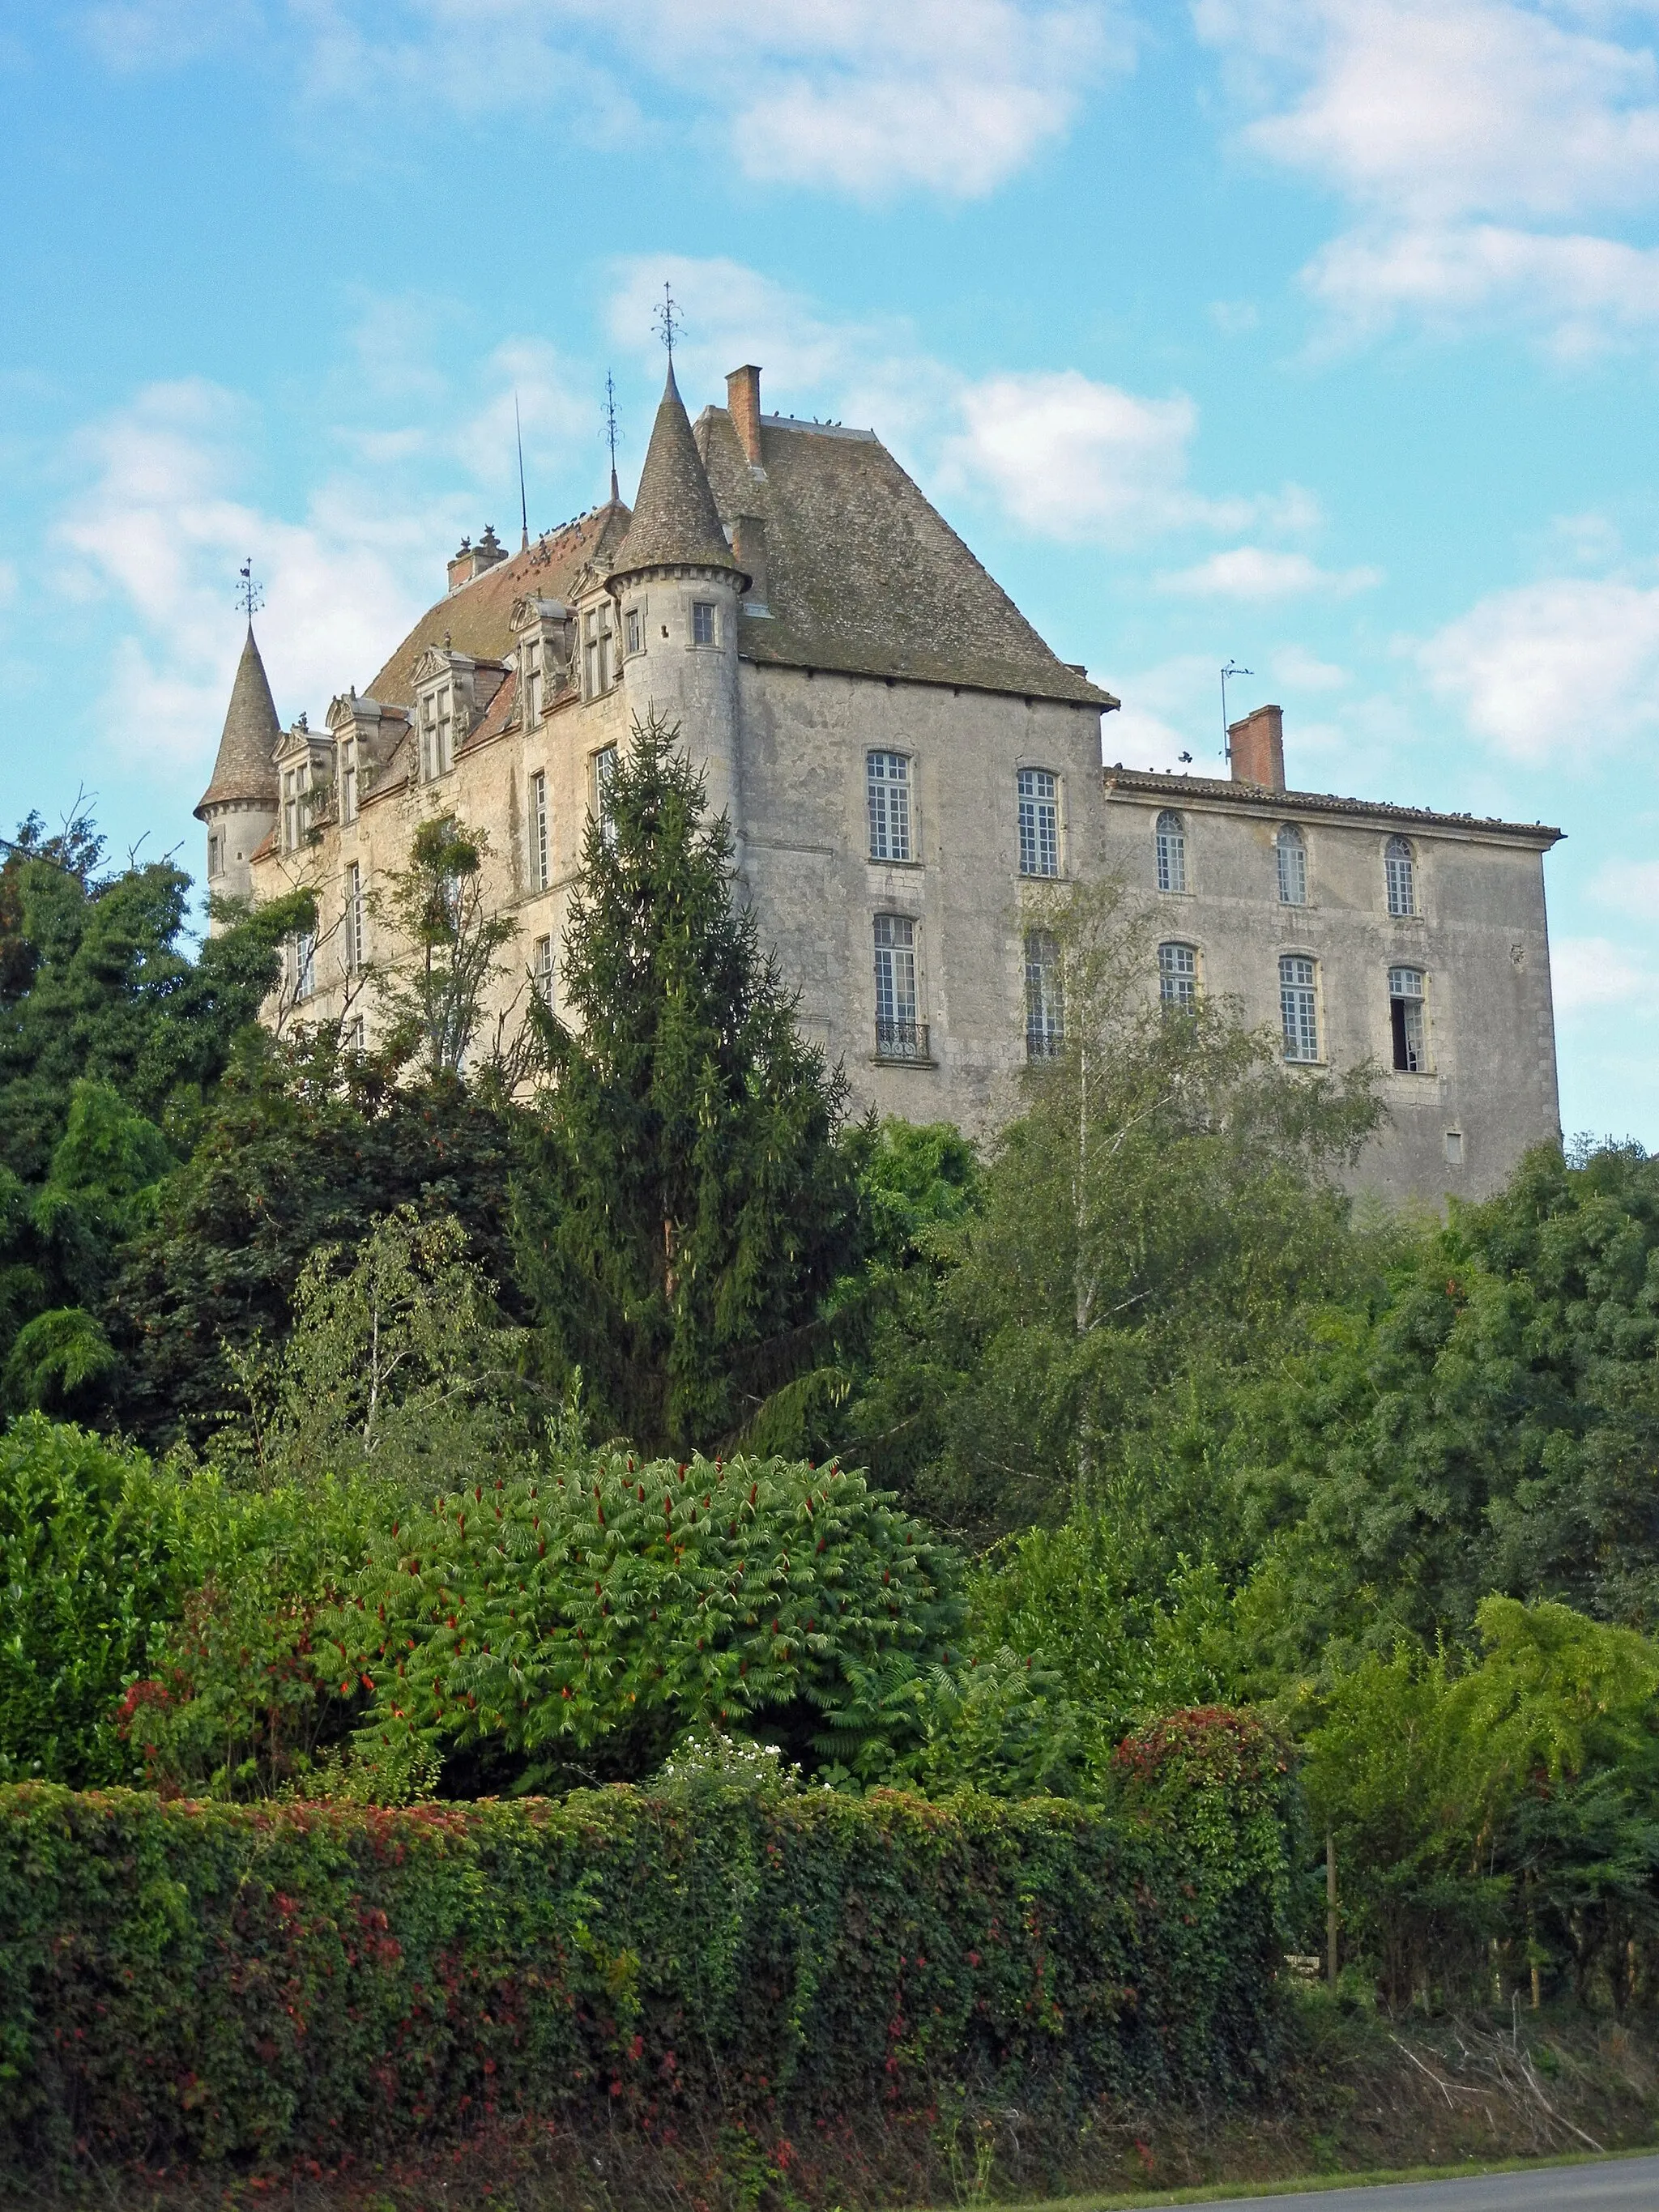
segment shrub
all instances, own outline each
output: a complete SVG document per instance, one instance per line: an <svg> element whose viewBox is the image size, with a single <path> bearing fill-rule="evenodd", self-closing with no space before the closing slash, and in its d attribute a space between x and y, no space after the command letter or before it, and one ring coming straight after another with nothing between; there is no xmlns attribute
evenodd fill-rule
<svg viewBox="0 0 1659 2212"><path fill-rule="evenodd" d="M380 1810L336 1804L234 1807L25 1785L0 1791L0 2171L71 2157L278 2163L410 2152L523 2118L597 2131L631 2124L650 2136L922 2109L961 2094L1076 2123L1101 2094L1193 2094L1258 2078L1273 2053L1283 1852L1248 1813L1273 1771L1261 1758L1190 1782L1217 1817L1197 1822L1164 1804L1107 1814L1045 1799L1021 1803L761 1787L704 1771L650 1795L623 1787L551 1801Z"/></svg>

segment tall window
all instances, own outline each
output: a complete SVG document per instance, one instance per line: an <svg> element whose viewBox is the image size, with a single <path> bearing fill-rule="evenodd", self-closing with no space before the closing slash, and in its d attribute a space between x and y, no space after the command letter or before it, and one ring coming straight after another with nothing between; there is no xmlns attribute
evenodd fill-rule
<svg viewBox="0 0 1659 2212"><path fill-rule="evenodd" d="M927 1051L927 1031L919 1023L915 922L908 917L883 913L873 919L878 1054L886 1058L924 1057Z"/></svg>
<svg viewBox="0 0 1659 2212"><path fill-rule="evenodd" d="M1026 1030L1028 1060L1037 1060L1058 1058L1063 1049L1064 1030L1063 981L1059 943L1053 933L1043 930L1030 930L1025 935Z"/></svg>
<svg viewBox="0 0 1659 2212"><path fill-rule="evenodd" d="M1019 844L1019 872L1023 876L1054 878L1059 875L1058 824L1058 779L1053 773L1036 769L1020 769L1017 777Z"/></svg>
<svg viewBox="0 0 1659 2212"><path fill-rule="evenodd" d="M1286 905L1302 907L1307 902L1307 853L1302 832L1291 824L1282 825L1275 837L1279 901Z"/></svg>
<svg viewBox="0 0 1659 2212"><path fill-rule="evenodd" d="M1393 967L1388 971L1394 1066L1396 1071L1419 1073L1428 1072L1424 1008L1424 977L1422 972L1409 967Z"/></svg>
<svg viewBox="0 0 1659 2212"><path fill-rule="evenodd" d="M1155 829L1157 883L1160 892L1183 893L1188 890L1185 830L1181 816L1167 809L1158 816Z"/></svg>
<svg viewBox="0 0 1659 2212"><path fill-rule="evenodd" d="M544 935L534 941L532 965L532 987L543 1003L550 1008L553 1003L554 985L553 940L550 935Z"/></svg>
<svg viewBox="0 0 1659 2212"><path fill-rule="evenodd" d="M1392 916L1410 916L1417 912L1414 855L1411 842L1403 837L1392 837L1385 847L1385 870L1388 910Z"/></svg>
<svg viewBox="0 0 1659 2212"><path fill-rule="evenodd" d="M713 646L716 641L716 625L715 607L712 603L694 602L692 611L693 643L698 646Z"/></svg>
<svg viewBox="0 0 1659 2212"><path fill-rule="evenodd" d="M606 844L614 843L615 831L611 796L617 768L617 750L612 745L599 750L592 756L591 810Z"/></svg>
<svg viewBox="0 0 1659 2212"><path fill-rule="evenodd" d="M526 708L527 726L535 725L541 719L543 701L542 641L532 636L527 640L525 652Z"/></svg>
<svg viewBox="0 0 1659 2212"><path fill-rule="evenodd" d="M533 771L530 779L529 840L530 872L532 890L538 892L546 890L550 881L550 824L545 771Z"/></svg>
<svg viewBox="0 0 1659 2212"><path fill-rule="evenodd" d="M303 771L296 767L284 770L283 776L283 848L290 851L296 849L301 841L303 811Z"/></svg>
<svg viewBox="0 0 1659 2212"><path fill-rule="evenodd" d="M362 1057L367 1049L366 1022L364 1015L359 1012L352 1018L348 1029L346 1039L348 1049L357 1057Z"/></svg>
<svg viewBox="0 0 1659 2212"><path fill-rule="evenodd" d="M445 684L426 696L422 705L422 769L423 781L447 774L453 766L453 687Z"/></svg>
<svg viewBox="0 0 1659 2212"><path fill-rule="evenodd" d="M627 654L637 653L643 649L643 628L641 611L636 606L627 609L624 617L624 650Z"/></svg>
<svg viewBox="0 0 1659 2212"><path fill-rule="evenodd" d="M210 878L219 875L222 869L222 842L218 832L210 832L208 842L208 871Z"/></svg>
<svg viewBox="0 0 1659 2212"><path fill-rule="evenodd" d="M345 968L348 973L355 975L361 972L364 964L364 907L360 863L351 862L346 865L343 921Z"/></svg>
<svg viewBox="0 0 1659 2212"><path fill-rule="evenodd" d="M1166 1009L1187 1013L1196 1010L1198 996L1196 948L1181 943L1162 943L1158 948L1159 989L1160 1001Z"/></svg>
<svg viewBox="0 0 1659 2212"><path fill-rule="evenodd" d="M358 811L358 768L356 739L352 738L343 741L340 750L341 822L348 824L356 820Z"/></svg>
<svg viewBox="0 0 1659 2212"><path fill-rule="evenodd" d="M585 696L590 700L609 690L612 679L612 607L608 600L588 611L584 618L584 675Z"/></svg>
<svg viewBox="0 0 1659 2212"><path fill-rule="evenodd" d="M1283 955L1279 963L1285 1060L1294 1062L1316 1062L1320 1058L1319 1047L1316 963L1310 958L1302 955Z"/></svg>
<svg viewBox="0 0 1659 2212"><path fill-rule="evenodd" d="M307 1000L314 995L316 936L314 932L301 932L293 939L295 994L297 1000Z"/></svg>
<svg viewBox="0 0 1659 2212"><path fill-rule="evenodd" d="M887 751L871 751L866 757L866 780L871 859L885 861L908 861L912 858L908 761L905 756Z"/></svg>

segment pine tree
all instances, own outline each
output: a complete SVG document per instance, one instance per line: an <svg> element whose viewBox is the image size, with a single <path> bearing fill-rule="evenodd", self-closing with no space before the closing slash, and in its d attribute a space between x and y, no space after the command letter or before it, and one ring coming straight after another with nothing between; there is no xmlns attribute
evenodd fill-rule
<svg viewBox="0 0 1659 2212"><path fill-rule="evenodd" d="M519 1275L541 1319L551 1380L562 1383L579 1367L591 1413L647 1449L684 1452L726 1438L770 1390L811 1364L819 1299L856 1254L858 1211L853 1166L842 1137L846 1081L795 1029L795 1003L760 947L752 913L735 907L732 842L726 818L707 819L703 778L678 749L678 732L653 718L640 725L585 843L585 878L570 906L562 978L571 1024L543 1010L550 1078L519 1153L513 1201Z"/></svg>

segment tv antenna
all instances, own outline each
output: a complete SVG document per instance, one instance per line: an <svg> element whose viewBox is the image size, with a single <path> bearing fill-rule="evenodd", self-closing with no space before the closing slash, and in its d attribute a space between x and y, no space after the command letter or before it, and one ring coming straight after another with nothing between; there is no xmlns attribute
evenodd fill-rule
<svg viewBox="0 0 1659 2212"><path fill-rule="evenodd" d="M514 400L515 430L521 501L521 552L528 550L527 503L526 493L521 427L518 394L515 388L514 395Z"/></svg>
<svg viewBox="0 0 1659 2212"><path fill-rule="evenodd" d="M613 375L608 368L607 373L604 415L605 432L610 455L610 498L613 505L618 503L619 495L617 466L617 450L618 433Z"/></svg>
<svg viewBox="0 0 1659 2212"><path fill-rule="evenodd" d="M670 284L665 282L663 304L656 309L653 319L659 336L667 351L672 373L674 346L683 330L683 319L678 304L672 300Z"/></svg>
<svg viewBox="0 0 1659 2212"><path fill-rule="evenodd" d="M264 604L264 588L253 577L251 554L239 570L239 582L236 593L236 602L243 610L250 626L252 617Z"/></svg>
<svg viewBox="0 0 1659 2212"><path fill-rule="evenodd" d="M1220 671L1223 745L1221 749L1221 757L1224 759L1231 758L1226 691L1230 678L1243 675L1253 675L1255 672L1235 664L1230 660Z"/></svg>

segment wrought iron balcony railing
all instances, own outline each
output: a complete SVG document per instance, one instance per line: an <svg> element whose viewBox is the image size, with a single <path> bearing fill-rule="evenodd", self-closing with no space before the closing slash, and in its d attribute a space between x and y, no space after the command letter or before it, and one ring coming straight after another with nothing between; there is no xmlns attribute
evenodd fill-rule
<svg viewBox="0 0 1659 2212"><path fill-rule="evenodd" d="M915 1021L878 1018L876 1024L876 1056L879 1060L908 1061L930 1060L928 1024Z"/></svg>

